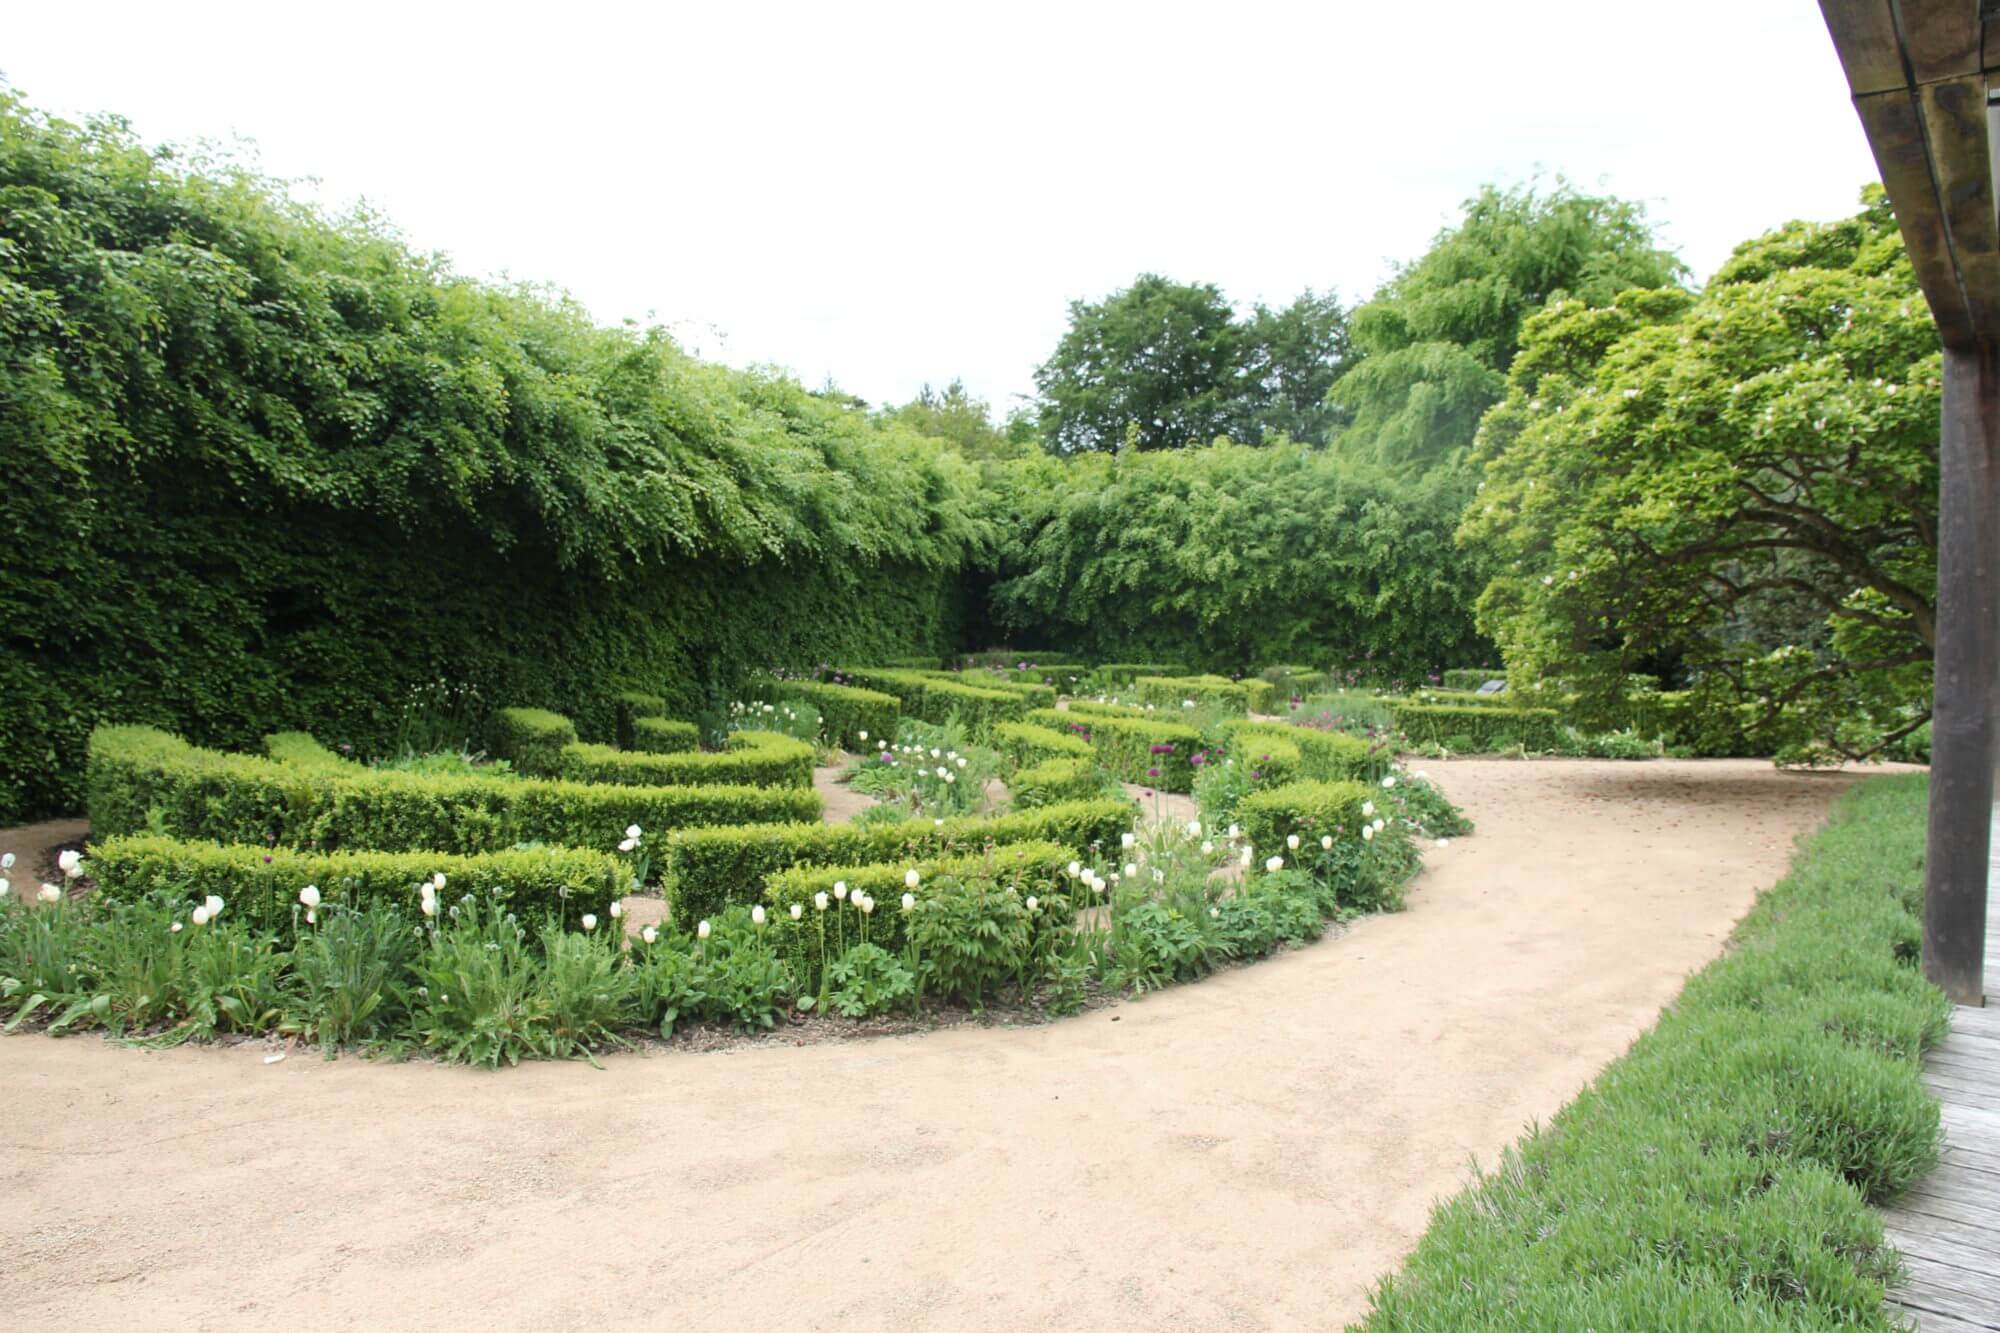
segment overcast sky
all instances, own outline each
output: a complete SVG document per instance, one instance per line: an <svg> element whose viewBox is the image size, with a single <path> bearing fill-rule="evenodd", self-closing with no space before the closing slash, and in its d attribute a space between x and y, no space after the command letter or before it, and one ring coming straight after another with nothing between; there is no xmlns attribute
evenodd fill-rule
<svg viewBox="0 0 2000 1333"><path fill-rule="evenodd" d="M262 167L341 207L364 197L421 249L446 251L461 272L549 282L573 291L602 321L662 322L707 357L782 365L813 386L828 378L872 401L897 401L957 375L1003 412L1063 331L1068 301L1105 295L1144 271L1218 283L1235 302L1284 302L1308 286L1355 300L1416 254L1480 184L1554 173L1645 202L1665 237L1705 277L1738 241L1790 217L1841 217L1874 171L1816 5L1806 1L1435 0L1395 4L826 4L452 6L405 3L10 6L0 71L37 106L67 115L118 112L148 141L252 139Z"/></svg>

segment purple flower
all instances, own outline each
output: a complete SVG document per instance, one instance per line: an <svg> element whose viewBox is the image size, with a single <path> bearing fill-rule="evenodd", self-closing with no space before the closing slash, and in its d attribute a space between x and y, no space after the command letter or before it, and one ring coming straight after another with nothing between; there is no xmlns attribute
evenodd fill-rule
<svg viewBox="0 0 2000 1333"><path fill-rule="evenodd" d="M1173 753L1175 747L1171 744L1155 744L1151 746L1151 753L1156 754L1168 754Z"/></svg>
<svg viewBox="0 0 2000 1333"><path fill-rule="evenodd" d="M269 855L265 855L262 861L266 864L272 863L273 858Z"/></svg>
<svg viewBox="0 0 2000 1333"><path fill-rule="evenodd" d="M1152 767L1147 770L1147 777L1156 778L1159 776L1159 769L1156 767Z"/></svg>

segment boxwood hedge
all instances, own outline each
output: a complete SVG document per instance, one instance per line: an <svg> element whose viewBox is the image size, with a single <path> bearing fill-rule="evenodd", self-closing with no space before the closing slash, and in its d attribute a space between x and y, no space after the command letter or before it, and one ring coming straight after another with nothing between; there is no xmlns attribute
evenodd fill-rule
<svg viewBox="0 0 2000 1333"><path fill-rule="evenodd" d="M1027 715L1030 723L1071 732L1088 741L1102 767L1121 780L1151 786L1166 792L1185 793L1192 791L1195 768L1192 757L1200 749L1201 734L1191 726L1148 714L1082 713L1072 716L1073 711L1037 710Z"/></svg>
<svg viewBox="0 0 2000 1333"><path fill-rule="evenodd" d="M829 743L851 751L873 748L874 740L893 739L901 706L898 696L879 690L819 681L764 678L753 685L751 691L766 699L795 698L810 703L820 713L824 735Z"/></svg>
<svg viewBox="0 0 2000 1333"><path fill-rule="evenodd" d="M558 775L573 782L647 786L710 785L811 788L815 757L813 745L778 733L744 729L731 734L723 751L656 752L622 751L607 746L585 743L570 743L559 752Z"/></svg>
<svg viewBox="0 0 2000 1333"><path fill-rule="evenodd" d="M1237 819L1258 857L1283 853L1286 837L1295 834L1313 841L1326 834L1352 833L1363 821L1362 806L1375 794L1368 785L1353 781L1321 781L1301 780L1253 792L1237 805Z"/></svg>
<svg viewBox="0 0 2000 1333"><path fill-rule="evenodd" d="M1434 744L1453 748L1492 751L1520 747L1530 750L1554 749L1562 743L1563 735L1560 716L1554 709L1514 708L1495 705L1429 704L1395 701L1390 704L1396 727L1413 745Z"/></svg>
<svg viewBox="0 0 2000 1333"><path fill-rule="evenodd" d="M997 845L975 854L846 866L798 866L768 875L763 894L772 928L787 947L817 948L822 918L813 904L814 894L827 891L831 902L828 911L845 910L844 936L851 944L859 927L855 910L831 907L833 887L840 882L875 899L878 905L868 924L870 941L895 950L904 943L904 918L899 905L909 869L918 870L921 886L943 875L963 879L984 875L1017 886L1024 896L1035 895L1052 906L1068 900L1070 883L1063 870L1079 854L1073 849L1046 840ZM802 908L799 920L793 923L789 912L795 903ZM826 946L832 951L835 937L830 929Z"/></svg>
<svg viewBox="0 0 2000 1333"><path fill-rule="evenodd" d="M560 771L563 748L578 740L576 728L569 718L545 709L509 707L498 710L489 724L487 735L487 751L492 757L508 761L516 773L532 776L554 776Z"/></svg>

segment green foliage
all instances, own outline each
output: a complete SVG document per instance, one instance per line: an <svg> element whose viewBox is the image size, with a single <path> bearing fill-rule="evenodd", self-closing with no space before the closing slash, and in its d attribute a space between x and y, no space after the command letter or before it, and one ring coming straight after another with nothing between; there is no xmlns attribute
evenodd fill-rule
<svg viewBox="0 0 2000 1333"><path fill-rule="evenodd" d="M1022 456L1036 448L1036 427L1032 414L1020 410L1010 415L1003 428L994 426L988 403L971 395L960 380L954 379L940 392L925 384L911 402L881 412L880 419L888 424L904 428L916 434L948 442L969 460L1000 460ZM935 660L917 665L935 666Z"/></svg>
<svg viewBox="0 0 2000 1333"><path fill-rule="evenodd" d="M532 776L553 777L562 773L564 748L577 742L577 732L570 719L544 709L505 708L497 710L488 726L488 748L490 753L509 762L516 771Z"/></svg>
<svg viewBox="0 0 2000 1333"><path fill-rule="evenodd" d="M955 645L962 568L991 542L976 468L953 449L813 395L785 379L697 363L660 332L594 327L575 302L458 277L368 216L328 220L247 171L188 167L142 148L121 123L53 121L0 92L0 476L0 528L20 535L0 575L9 646L0 661L9 724L0 739L0 824L78 805L85 738L105 718L168 726L204 743L248 749L266 732L305 724L366 756L475 742L485 701L535 700L572 717L590 740L616 736L611 680L658 690L682 717L718 707L751 670ZM455 693L421 735L403 725L412 690L447 676Z"/></svg>
<svg viewBox="0 0 2000 1333"><path fill-rule="evenodd" d="M1335 299L1306 292L1289 308L1274 311L1260 305L1241 322L1220 290L1211 284L1181 284L1147 273L1099 303L1071 302L1069 328L1035 378L1041 397L1038 423L1044 445L1053 453L1163 449L1206 444L1223 435L1258 444L1269 434L1322 442L1337 419L1326 404L1328 390L1348 364L1345 314Z"/></svg>
<svg viewBox="0 0 2000 1333"><path fill-rule="evenodd" d="M1488 682L1497 679L1505 680L1506 674L1504 668L1482 668L1448 668L1441 673L1441 684L1445 689L1452 690L1475 691Z"/></svg>
<svg viewBox="0 0 2000 1333"><path fill-rule="evenodd" d="M730 733L724 750L663 753L617 750L605 745L571 743L561 748L556 775L573 782L645 786L738 786L810 789L815 761L814 746L788 736L767 731L741 730Z"/></svg>
<svg viewBox="0 0 2000 1333"><path fill-rule="evenodd" d="M265 754L272 759L287 764L338 771L345 769L352 762L327 748L309 733L298 731L287 731L265 735L263 747Z"/></svg>
<svg viewBox="0 0 2000 1333"><path fill-rule="evenodd" d="M1279 723L1231 719L1217 728L1230 754L1257 760L1260 766L1274 773L1319 780L1378 780L1387 773L1393 755L1384 748L1336 730L1322 730Z"/></svg>
<svg viewBox="0 0 2000 1333"><path fill-rule="evenodd" d="M695 723L655 716L638 716L631 719L631 743L623 747L632 751L654 754L678 754L696 751L700 748L700 732Z"/></svg>
<svg viewBox="0 0 2000 1333"><path fill-rule="evenodd" d="M984 690L996 690L1017 695L1028 701L1029 707L1052 708L1058 701L1058 692L1055 687L1041 681L1027 679L1022 672L1007 667L986 667L949 671L925 672L930 678Z"/></svg>
<svg viewBox="0 0 2000 1333"><path fill-rule="evenodd" d="M1073 733L1036 723L1025 722L997 724L993 731L993 743L1017 764L1030 765L1053 759L1088 759L1092 752L1089 743Z"/></svg>
<svg viewBox="0 0 2000 1333"><path fill-rule="evenodd" d="M357 768L349 771L296 767L256 757L203 750L150 727L104 727L92 736L88 774L89 812L97 836L152 830L179 837L246 845L470 854L537 842L568 847L610 847L632 823L652 833L690 826L816 818L822 803L809 788L701 787L641 787L499 777L432 775Z"/></svg>
<svg viewBox="0 0 2000 1333"><path fill-rule="evenodd" d="M1075 800L1095 797L1105 792L1106 776L1091 757L1064 757L1044 760L1036 764L1017 769L1007 780L1009 794L1018 808L1029 809Z"/></svg>
<svg viewBox="0 0 2000 1333"><path fill-rule="evenodd" d="M1552 709L1397 702L1392 707L1396 726L1412 746L1436 746L1463 752L1499 752L1517 748L1545 752L1563 748L1565 740L1558 713Z"/></svg>
<svg viewBox="0 0 2000 1333"><path fill-rule="evenodd" d="M860 943L849 948L829 969L833 1008L848 1018L864 1018L885 1012L902 1001L915 998L915 973L893 954L874 943Z"/></svg>
<svg viewBox="0 0 2000 1333"><path fill-rule="evenodd" d="M1361 359L1331 391L1334 401L1353 415L1338 444L1344 454L1393 466L1450 463L1471 447L1481 416L1502 396L1522 335L1522 322L1545 304L1569 297L1586 306L1605 306L1627 289L1668 287L1685 276L1685 266L1657 245L1640 206L1612 198L1582 194L1560 180L1545 193L1530 185L1507 190L1489 186L1467 202L1462 220L1441 232L1425 255L1403 269L1352 316L1353 339Z"/></svg>
<svg viewBox="0 0 2000 1333"><path fill-rule="evenodd" d="M803 699L819 712L827 742L853 752L874 748L873 741L895 737L901 704L897 696L877 690L807 680L769 679L757 682L750 688L766 699Z"/></svg>
<svg viewBox="0 0 2000 1333"><path fill-rule="evenodd" d="M368 903L363 907L333 901L321 909L324 919L317 928L298 937L290 960L295 997L289 1022L307 1041L318 1041L330 1055L335 1048L367 1040L399 1026L408 997L407 971L417 950L410 919L390 903Z"/></svg>
<svg viewBox="0 0 2000 1333"><path fill-rule="evenodd" d="M1312 843L1325 836L1350 839L1364 821L1362 808L1375 794L1371 788L1355 781L1300 781L1251 793L1239 804L1237 813L1245 838L1258 859L1282 853L1288 837L1295 836Z"/></svg>
<svg viewBox="0 0 2000 1333"><path fill-rule="evenodd" d="M985 735L999 722L1020 719L1033 704L1020 690L963 683L956 673L910 669L871 669L839 668L829 672L832 683L852 685L890 695L898 700L901 716L938 726L957 720L977 735Z"/></svg>
<svg viewBox="0 0 2000 1333"><path fill-rule="evenodd" d="M623 691L612 696L616 722L615 739L620 748L628 749L643 748L636 743L637 724L642 720L664 720L666 716L666 701L659 695L641 691ZM694 748L692 743L684 748Z"/></svg>
<svg viewBox="0 0 2000 1333"><path fill-rule="evenodd" d="M574 919L586 912L605 913L619 878L617 860L607 853L577 848L524 848L460 855L422 851L343 851L319 853L288 848L219 844L144 834L106 837L93 844L89 861L98 894L108 901L134 901L164 893L197 901L213 893L228 902L233 918L270 929L292 921L301 890L312 884L329 899L362 904L389 902L417 909L419 883L443 872L453 889L497 896L515 911Z"/></svg>
<svg viewBox="0 0 2000 1333"><path fill-rule="evenodd" d="M1446 557L1471 484L1446 472L1412 482L1387 478L1332 453L1282 444L1260 448L1228 445L1112 458L1044 459L1007 465L1005 530L1009 536L990 595L990 613L1004 629L1042 634L1093 659L1180 661L1202 670L1237 672L1255 663L1301 659L1360 662L1409 677L1490 651L1473 628L1470 608L1484 580L1466 561ZM1151 666L1128 668L1133 675L1182 674ZM1128 667L1099 668L1116 681Z"/></svg>
<svg viewBox="0 0 2000 1333"><path fill-rule="evenodd" d="M965 878L943 877L926 886L925 896L911 913L907 932L919 959L926 990L942 999L959 1000L980 1011L988 995L1022 972L1029 950L1030 915L1019 887L992 877L974 876Z"/></svg>
<svg viewBox="0 0 2000 1333"><path fill-rule="evenodd" d="M1480 625L1499 642L1517 684L1559 675L1590 705L1623 697L1629 672L1649 671L1690 694L1693 713L1728 716L1754 751L1808 759L1826 751L1859 755L1920 725L1926 716L1934 636L1940 372L1935 331L1883 196L1872 187L1861 215L1836 224L1793 224L1743 246L1701 294L1628 292L1607 308L1560 302L1528 322L1507 395L1482 426L1483 489L1466 513L1459 537L1496 573L1479 602Z"/></svg>
<svg viewBox="0 0 2000 1333"><path fill-rule="evenodd" d="M1440 1206L1405 1269L1373 1292L1367 1329L1506 1328L1833 1327L1887 1330L1897 1326L1882 1298L1897 1265L1870 1204L1888 1201L1936 1161L1939 1109L1919 1083L1919 1053L1943 1034L1949 1007L1913 966L1924 837L1924 780L1903 778L1870 781L1841 799L1832 818L1738 927L1729 953L1696 975L1654 1028L1545 1128L1533 1132L1472 1188Z"/></svg>
<svg viewBox="0 0 2000 1333"><path fill-rule="evenodd" d="M1028 721L1051 729L1064 728L1090 743L1098 765L1121 780L1151 786L1163 791L1181 793L1192 791L1194 778L1193 755L1200 749L1201 735L1194 727L1163 718L1064 712L1050 709L1029 713Z"/></svg>

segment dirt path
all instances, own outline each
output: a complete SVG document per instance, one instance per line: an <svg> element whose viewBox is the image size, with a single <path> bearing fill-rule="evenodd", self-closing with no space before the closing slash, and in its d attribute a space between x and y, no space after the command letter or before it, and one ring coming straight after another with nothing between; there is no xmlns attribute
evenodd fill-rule
<svg viewBox="0 0 2000 1333"><path fill-rule="evenodd" d="M1366 1284L1394 1265L1422 1228L1431 1198L1457 1188L1470 1155L1486 1163L1532 1118L1548 1116L1638 1033L1784 865L1794 838L1815 824L1847 775L1785 775L1753 762L1460 761L1425 765L1480 823L1478 834L1433 852L1408 911L1268 962L1044 1028L964 1028L878 1041L627 1057L493 1073L297 1056L268 1067L257 1049L138 1052L93 1038L0 1040L8 1113L0 1140L0 1205L14 1252L0 1270L0 1304L12 1329L119 1325L786 1328L1325 1327L1363 1311Z"/></svg>
<svg viewBox="0 0 2000 1333"><path fill-rule="evenodd" d="M839 781L854 757L838 752L829 764L814 769L813 786L823 799L823 821L830 824L849 822L864 810L878 804L876 800Z"/></svg>

